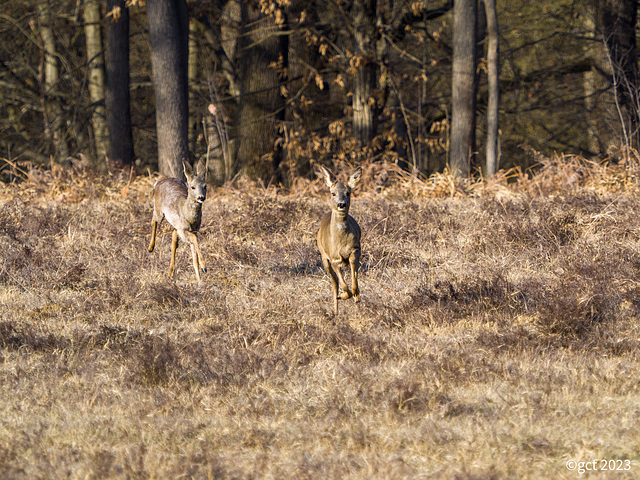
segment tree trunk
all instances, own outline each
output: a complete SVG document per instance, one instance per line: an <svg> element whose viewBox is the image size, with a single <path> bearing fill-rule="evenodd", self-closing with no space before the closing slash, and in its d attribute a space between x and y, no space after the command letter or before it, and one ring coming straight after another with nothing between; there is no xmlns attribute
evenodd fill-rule
<svg viewBox="0 0 640 480"><path fill-rule="evenodd" d="M378 65L376 60L376 20L377 0L355 0L352 7L354 23L355 59L355 66L356 70L352 103L353 107L353 134L361 147L368 145L377 133L377 115L373 94L377 84Z"/></svg>
<svg viewBox="0 0 640 480"><path fill-rule="evenodd" d="M120 8L120 18L107 20L106 32L107 40L106 71L106 93L105 97L109 142L108 157L115 167L120 168L133 165L134 155L134 148L130 110L130 78L129 55L129 10L125 4L125 0L107 0L107 11L111 12L115 6Z"/></svg>
<svg viewBox="0 0 640 480"><path fill-rule="evenodd" d="M188 84L194 86L198 75L198 54L199 48L197 39L199 35L199 22L195 19L191 19L189 23L189 41ZM196 112L195 103L196 99L195 90L189 89L189 130L188 134L189 142L189 148L192 153L196 152L199 127L200 123L201 115Z"/></svg>
<svg viewBox="0 0 640 480"><path fill-rule="evenodd" d="M183 178L181 163L183 158L189 160L188 135L188 40L189 30L188 11L186 0L146 0L153 82L156 102L156 118L158 141L158 155L159 169L161 174L178 178Z"/></svg>
<svg viewBox="0 0 640 480"><path fill-rule="evenodd" d="M488 44L487 51L488 81L487 131L486 162L486 175L490 176L495 174L499 167L499 159L498 155L499 147L499 119L498 115L499 109L499 29L497 19L496 4L496 0L484 0L487 23Z"/></svg>
<svg viewBox="0 0 640 480"><path fill-rule="evenodd" d="M586 122L588 141L587 148L590 155L597 155L600 151L598 120L596 112L598 95L596 86L598 77L596 69L603 47L602 43L587 42L584 47L585 57L590 58L592 62L592 67L583 73L584 105L586 113ZM590 7L588 13L583 17L585 33L594 35L597 39L597 30L595 27L595 10Z"/></svg>
<svg viewBox="0 0 640 480"><path fill-rule="evenodd" d="M43 64L41 68L42 83L42 106L44 122L44 136L50 146L50 154L59 161L67 158L69 154L64 126L63 108L57 96L57 92L59 77L59 65L53 30L53 24L51 14L51 7L45 0L37 3L39 26L39 32L42 39L42 46Z"/></svg>
<svg viewBox="0 0 640 480"><path fill-rule="evenodd" d="M640 104L638 94L638 84L639 86L635 29L637 18L637 0L598 0L596 20L598 28L606 45L612 70L614 92L616 96L616 105L622 112L621 124L625 143L634 148L640 147Z"/></svg>
<svg viewBox="0 0 640 480"><path fill-rule="evenodd" d="M474 90L476 60L475 56L476 46L476 25L477 7L476 0L456 0L454 6L452 89L452 121L450 147L450 168L453 175L466 177L470 176L470 160L475 148L473 144L473 134L475 129Z"/></svg>
<svg viewBox="0 0 640 480"><path fill-rule="evenodd" d="M406 119L403 113L403 108L402 101L400 97L400 93L397 90L394 95L392 95L389 101L389 111L392 112L394 120L394 132L397 136L399 141L395 142L394 150L398 157L397 162L398 166L404 170L409 171L408 153L407 146L409 141L407 124ZM416 168L415 161L415 157L412 157L412 170L415 174Z"/></svg>
<svg viewBox="0 0 640 480"><path fill-rule="evenodd" d="M96 0L84 0L84 26L86 41L88 71L88 88L93 109L91 120L94 135L96 155L96 162L98 165L107 153L108 145L108 135L106 123L105 94L105 81L101 25L100 2Z"/></svg>
<svg viewBox="0 0 640 480"><path fill-rule="evenodd" d="M288 66L288 35L279 34L287 23L277 25L274 18L263 14L249 2L242 1L241 6L241 22L243 33L240 38L239 69L241 95L237 112L238 138L239 142L238 153L238 160L250 176L276 182L281 179L280 165L282 158L282 150L280 142L276 142L278 135L277 128L285 118L285 98L281 95L280 86Z"/></svg>

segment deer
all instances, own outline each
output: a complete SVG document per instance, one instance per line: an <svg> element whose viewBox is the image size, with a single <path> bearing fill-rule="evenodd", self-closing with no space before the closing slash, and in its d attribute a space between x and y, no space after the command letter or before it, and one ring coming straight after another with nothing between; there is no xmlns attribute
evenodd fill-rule
<svg viewBox="0 0 640 480"><path fill-rule="evenodd" d="M356 304L361 301L358 283L358 272L361 253L361 229L356 221L349 213L351 193L360 180L362 171L359 167L353 172L346 183L338 182L334 174L320 164L320 171L331 193L331 211L323 216L317 235L317 245L320 252L324 268L331 278L334 306L334 315L338 316L338 299L346 300L354 296ZM340 269L350 266L351 276L351 290L347 285ZM343 291L339 295L338 284Z"/></svg>
<svg viewBox="0 0 640 480"><path fill-rule="evenodd" d="M197 163L195 175L190 164L184 158L182 162L186 183L179 179L166 177L160 179L155 183L153 191L153 200L154 208L152 222L152 236L148 249L149 253L154 250L158 225L166 218L168 222L174 229L172 235L171 260L168 275L171 279L175 270L175 257L179 239L186 243L190 244L194 269L197 281L201 283L200 270L206 273L206 265L200 249L197 234L201 225L202 211L202 205L206 198L206 185L205 181L206 169L205 163L202 159Z"/></svg>

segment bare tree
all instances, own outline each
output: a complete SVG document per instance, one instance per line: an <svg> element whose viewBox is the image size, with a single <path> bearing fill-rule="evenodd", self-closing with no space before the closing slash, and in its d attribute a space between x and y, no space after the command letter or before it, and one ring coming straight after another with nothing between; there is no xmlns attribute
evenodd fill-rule
<svg viewBox="0 0 640 480"><path fill-rule="evenodd" d="M107 154L108 144L108 134L106 122L105 95L105 79L100 7L100 0L84 0L84 25L86 44L88 71L88 86L92 108L91 122L93 127L94 141L96 153L96 162Z"/></svg>
<svg viewBox="0 0 640 480"><path fill-rule="evenodd" d="M188 83L191 86L195 85L198 75L198 55L199 49L198 38L199 22L192 18L189 23L189 36ZM201 115L195 112L196 89L190 87L189 92L189 110L190 116L189 121L188 134L189 148L191 152L195 152L197 144L199 126Z"/></svg>
<svg viewBox="0 0 640 480"><path fill-rule="evenodd" d="M191 46L195 42L193 37L205 41L197 47L207 53L212 61L206 70L210 103L207 108L209 115L204 116L202 130L207 147L211 179L220 184L231 180L238 172L237 143L235 136L236 131L230 129L236 125L229 119L237 118L236 110L241 97L241 83L236 63L239 44L241 17L241 2L237 0L225 0L213 4L210 14L215 21L211 22L207 16L203 14L193 19L190 23L192 34L190 41L190 56L195 53ZM190 72L193 67L190 60Z"/></svg>
<svg viewBox="0 0 640 480"><path fill-rule="evenodd" d="M41 51L42 58L40 70L41 82L42 109L44 121L44 135L50 146L50 153L59 160L65 159L69 154L64 126L63 108L57 93L60 69L54 34L51 7L48 2L43 0L37 3L37 7L42 50Z"/></svg>
<svg viewBox="0 0 640 480"><path fill-rule="evenodd" d="M612 80L617 107L621 109L622 117L622 127L626 144L635 148L640 147L640 102L638 92L639 81L638 74L638 60L635 28L637 21L637 12L638 4L636 0L597 0L596 21L597 27L607 48L607 53L612 69Z"/></svg>
<svg viewBox="0 0 640 480"><path fill-rule="evenodd" d="M188 137L188 47L189 24L186 0L147 0L146 4L151 56L152 72L156 103L156 118L158 141L158 159L160 173L169 176L182 177L181 160L189 158Z"/></svg>
<svg viewBox="0 0 640 480"><path fill-rule="evenodd" d="M477 5L476 0L456 0L454 6L452 89L452 120L450 146L450 166L452 174L466 177L470 175L470 160L475 148L473 141L475 127L474 88L476 65L476 27Z"/></svg>
<svg viewBox="0 0 640 480"><path fill-rule="evenodd" d="M237 112L238 142L238 157L248 174L268 180L279 181L281 173L279 168L282 157L281 142L277 142L278 133L276 127L284 120L286 100L281 94L281 85L285 78L288 67L288 55L289 39L286 30L286 12L277 9L275 15L266 15L260 11L259 5L243 1L241 5L241 23L243 31L239 41L240 48L239 69L240 98Z"/></svg>
<svg viewBox="0 0 640 480"><path fill-rule="evenodd" d="M106 27L107 46L106 65L106 87L105 98L109 141L108 158L118 167L130 166L134 159L134 150L130 106L129 28L129 9L126 5L125 0L107 0L107 10L110 14Z"/></svg>
<svg viewBox="0 0 640 480"><path fill-rule="evenodd" d="M355 48L354 67L356 71L354 79L353 104L353 133L360 146L368 145L375 136L377 127L377 113L373 96L378 80L378 65L376 55L376 20L377 0L354 0L352 7L352 11L354 26L354 43Z"/></svg>
<svg viewBox="0 0 640 480"><path fill-rule="evenodd" d="M499 118L498 114L499 110L499 31L496 8L496 0L484 0L487 23L488 44L487 49L488 87L487 128L486 165L486 175L490 176L496 173L499 167Z"/></svg>

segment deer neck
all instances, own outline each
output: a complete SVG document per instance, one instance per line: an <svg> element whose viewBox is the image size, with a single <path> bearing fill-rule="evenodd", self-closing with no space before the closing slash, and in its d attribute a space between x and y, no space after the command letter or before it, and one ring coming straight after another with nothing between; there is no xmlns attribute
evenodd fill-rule
<svg viewBox="0 0 640 480"><path fill-rule="evenodd" d="M183 217L194 229L198 229L200 225L201 219L201 215L202 203L197 202L195 199L190 196L188 196L185 200L182 206L182 213Z"/></svg>
<svg viewBox="0 0 640 480"><path fill-rule="evenodd" d="M345 231L348 229L348 209L344 210L346 211L340 212L336 210L332 210L331 222L332 226L332 230Z"/></svg>

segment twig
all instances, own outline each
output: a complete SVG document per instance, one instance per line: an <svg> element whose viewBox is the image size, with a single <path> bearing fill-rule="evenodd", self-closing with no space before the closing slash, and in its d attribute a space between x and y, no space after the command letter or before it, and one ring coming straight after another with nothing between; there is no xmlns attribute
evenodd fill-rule
<svg viewBox="0 0 640 480"><path fill-rule="evenodd" d="M398 98L400 105L401 112L407 128L407 134L409 141L411 150L413 167L413 173L417 172L417 161L415 151L414 144L411 133L411 127L408 120L406 113L404 104L402 100L402 97L393 79L391 82L395 93Z"/></svg>
<svg viewBox="0 0 640 480"><path fill-rule="evenodd" d="M219 114L217 113L223 110L219 107L220 99L216 88L209 74L209 86L211 101L215 111L210 113L213 115L215 122L216 129L220 143L224 164L225 176L224 180L226 184L230 179L231 173L231 161L229 149L229 144L228 129L226 123L223 118L221 123ZM209 156L209 148L210 142L206 141L208 145L207 160Z"/></svg>
<svg viewBox="0 0 640 480"><path fill-rule="evenodd" d="M626 146L630 146L629 139L624 118L620 106L618 95L618 80L616 74L616 70L617 66L615 65L611 56L607 42L607 40L603 38L604 47L607 55L607 58L611 66L612 74L614 97L617 112L619 117Z"/></svg>
<svg viewBox="0 0 640 480"><path fill-rule="evenodd" d="M5 158L0 157L0 161L1 160L8 164L13 168L21 173L25 176L25 181L28 177L28 172L25 171L16 165L16 163L9 160Z"/></svg>

